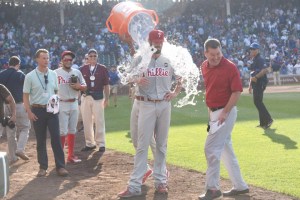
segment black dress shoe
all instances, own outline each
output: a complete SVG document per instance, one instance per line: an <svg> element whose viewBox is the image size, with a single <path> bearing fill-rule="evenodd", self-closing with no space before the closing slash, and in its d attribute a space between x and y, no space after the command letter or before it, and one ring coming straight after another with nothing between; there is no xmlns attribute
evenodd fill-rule
<svg viewBox="0 0 300 200"><path fill-rule="evenodd" d="M86 146L80 150L83 151L91 151L95 149L97 147L95 146L91 147Z"/></svg>
<svg viewBox="0 0 300 200"><path fill-rule="evenodd" d="M99 150L99 152L105 152L105 147L100 147Z"/></svg>
<svg viewBox="0 0 300 200"><path fill-rule="evenodd" d="M265 127L265 129L266 129L270 128L271 124L272 126L273 120L271 119Z"/></svg>
<svg viewBox="0 0 300 200"><path fill-rule="evenodd" d="M224 192L223 195L224 196L234 196L242 194L249 193L249 189L241 190L232 189L232 190Z"/></svg>
<svg viewBox="0 0 300 200"><path fill-rule="evenodd" d="M208 189L205 194L199 196L199 200L210 200L217 199L222 196L222 192L219 190L212 190Z"/></svg>

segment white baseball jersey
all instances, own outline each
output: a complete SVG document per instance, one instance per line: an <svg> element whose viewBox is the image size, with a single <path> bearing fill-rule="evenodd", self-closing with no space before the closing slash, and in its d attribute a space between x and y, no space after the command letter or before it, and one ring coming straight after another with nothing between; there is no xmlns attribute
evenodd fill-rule
<svg viewBox="0 0 300 200"><path fill-rule="evenodd" d="M164 99L165 94L170 92L171 91L172 81L172 77L175 76L174 73L174 69L171 67L170 60L162 55L160 55L157 59L151 58L151 60L149 64L146 72L144 72L143 76L144 76L148 79L149 83L145 86L139 86L139 89L140 95L147 97L153 100L160 100Z"/></svg>
<svg viewBox="0 0 300 200"><path fill-rule="evenodd" d="M77 99L78 99L79 93L81 91L75 90L69 86L71 76L74 75L78 77L78 80L81 85L86 85L86 83L83 77L81 72L79 70L71 68L72 69L68 72L66 71L62 68L59 68L55 70L57 74L58 80L58 89L59 87L58 94L60 100ZM67 104L62 102L61 102L60 106L60 110L64 110L68 109L69 110L71 105L71 109L78 109L78 101L74 101L76 102L68 102Z"/></svg>

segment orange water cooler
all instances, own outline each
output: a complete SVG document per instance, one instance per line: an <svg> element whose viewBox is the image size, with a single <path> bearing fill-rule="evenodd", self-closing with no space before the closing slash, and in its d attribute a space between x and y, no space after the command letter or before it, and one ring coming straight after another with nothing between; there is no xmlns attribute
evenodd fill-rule
<svg viewBox="0 0 300 200"><path fill-rule="evenodd" d="M139 44L142 40L146 40L148 37L148 33L155 28L159 21L159 18L154 10L148 10L143 7L140 3L134 2L121 2L113 7L111 13L106 22L107 27L110 32L119 34L120 38L125 42L129 42L133 41Z"/></svg>

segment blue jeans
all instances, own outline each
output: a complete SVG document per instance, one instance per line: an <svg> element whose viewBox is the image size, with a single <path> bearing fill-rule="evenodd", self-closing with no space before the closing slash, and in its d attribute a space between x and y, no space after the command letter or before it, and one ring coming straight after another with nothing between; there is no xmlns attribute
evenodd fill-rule
<svg viewBox="0 0 300 200"><path fill-rule="evenodd" d="M46 146L47 132L47 126L48 128L50 133L52 150L54 154L56 167L57 169L61 168L65 168L65 162L64 153L61 144L60 138L59 121L58 114L47 113L46 108L32 108L32 112L36 115L38 119L32 123L35 131L37 143L37 150L38 162L40 165L40 169L42 169L47 170L48 166L48 159Z"/></svg>

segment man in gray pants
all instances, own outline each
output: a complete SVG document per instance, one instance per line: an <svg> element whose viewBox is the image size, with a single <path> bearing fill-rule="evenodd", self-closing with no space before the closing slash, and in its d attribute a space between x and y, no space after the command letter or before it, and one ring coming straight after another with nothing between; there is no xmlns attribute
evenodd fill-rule
<svg viewBox="0 0 300 200"><path fill-rule="evenodd" d="M25 152L25 148L28 140L30 127L31 127L30 120L29 120L23 104L23 88L25 77L25 75L20 69L21 60L16 56L12 56L9 60L9 68L0 73L0 83L6 86L11 93L15 101L16 105L16 129L13 130L17 132L12 136L8 137L8 143L16 148L15 152L16 156L17 156L24 160L29 160L29 158ZM9 112L9 109L6 105L6 112ZM16 137L19 139L16 141Z"/></svg>
<svg viewBox="0 0 300 200"><path fill-rule="evenodd" d="M133 145L136 151L138 144L138 122L140 106L140 101L136 99L135 98L132 107L130 119L130 132ZM148 178L149 177L153 174L153 170L151 168L149 164L147 164L147 171L146 171L142 180L142 184L144 184ZM155 138L154 137L154 133L152 139L151 137L150 145L153 156L153 158L155 158L156 146ZM135 96L139 96L138 88L139 87L135 86Z"/></svg>
<svg viewBox="0 0 300 200"><path fill-rule="evenodd" d="M177 96L181 89L181 87L177 84L173 92L171 91L172 79L175 75L169 59L164 56L161 52L164 40L164 33L159 30L154 30L149 33L149 42L151 46L153 45L157 50L153 55L147 67L143 73L144 75L135 80L138 86L140 95L135 97L140 103L139 107L138 128L138 141L136 153L134 161L134 169L131 175L128 186L126 190L118 194L119 197L126 198L142 195L141 189L142 181L144 174L147 169L147 161L148 149L154 132L155 132L156 146L156 151L154 161L154 171L153 176L155 183L155 190L157 193L164 194L168 193L167 176L166 164L167 142L171 113L171 100Z"/></svg>
<svg viewBox="0 0 300 200"><path fill-rule="evenodd" d="M205 90L206 104L208 108L209 120L208 134L206 139L205 148L205 154L207 162L206 181L205 187L207 192L199 197L200 200L209 200L216 199L222 196L219 183L220 179L220 161L222 160L228 172L230 178L233 184L233 188L229 191L223 193L223 196L232 196L249 192L248 187L241 175L240 168L232 147L231 135L237 116L237 111L236 104L242 91L242 85L237 67L222 55L220 42L216 39L208 39L204 45L206 59L202 64L201 68L205 86Z"/></svg>

